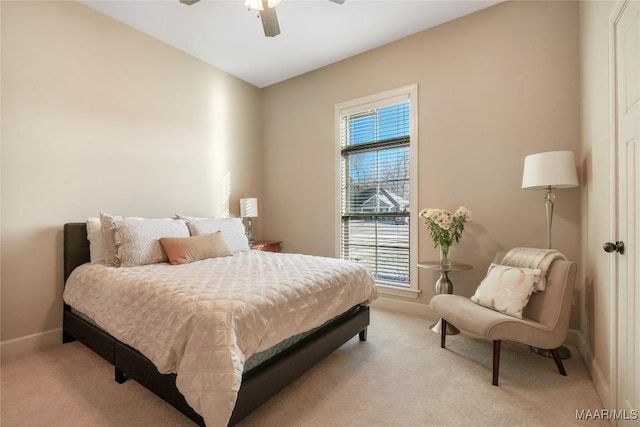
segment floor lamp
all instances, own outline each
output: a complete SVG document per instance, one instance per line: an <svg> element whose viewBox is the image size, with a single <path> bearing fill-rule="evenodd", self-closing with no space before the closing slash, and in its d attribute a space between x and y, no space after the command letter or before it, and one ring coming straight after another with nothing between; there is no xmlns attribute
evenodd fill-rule
<svg viewBox="0 0 640 427"><path fill-rule="evenodd" d="M547 248L551 249L551 237L553 213L555 195L552 190L556 189L569 188L578 186L578 179L576 170L574 153L571 151L553 151L528 155L525 157L522 184L522 189L542 189L546 190L545 201L545 214L547 230ZM561 358L566 359L570 357L570 350L562 345L558 350L558 352ZM532 347L532 351L547 357L551 357L551 353L546 350Z"/></svg>

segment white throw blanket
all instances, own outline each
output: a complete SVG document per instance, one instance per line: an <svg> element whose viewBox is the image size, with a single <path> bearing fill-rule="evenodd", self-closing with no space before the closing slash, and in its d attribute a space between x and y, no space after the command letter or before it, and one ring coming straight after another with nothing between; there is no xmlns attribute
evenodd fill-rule
<svg viewBox="0 0 640 427"><path fill-rule="evenodd" d="M501 264L514 267L537 269L542 270L533 292L546 290L546 279L547 271L553 262L557 259L565 260L567 259L563 254L556 250L550 249L545 249L518 247L510 250L503 258Z"/></svg>
<svg viewBox="0 0 640 427"><path fill-rule="evenodd" d="M360 303L366 303L376 298L376 290L372 276L365 267L354 262L322 257L253 251L237 253L233 256L205 260L182 265L157 264L135 267L119 268L93 264L86 264L75 269L67 281L63 300L75 309L86 315L117 339L137 349L154 363L161 373L177 373L176 385L187 401L204 419L208 427L226 426L232 413L240 386L245 360L255 353L268 349L289 337L312 329Z"/></svg>

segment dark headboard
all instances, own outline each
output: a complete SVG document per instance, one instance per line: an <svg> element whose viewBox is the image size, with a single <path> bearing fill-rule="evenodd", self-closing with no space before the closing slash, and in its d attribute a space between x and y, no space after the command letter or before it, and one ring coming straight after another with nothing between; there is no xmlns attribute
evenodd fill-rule
<svg viewBox="0 0 640 427"><path fill-rule="evenodd" d="M70 223L64 224L63 235L63 248L64 270L64 282L65 282L73 270L78 266L90 261L89 240L88 242L87 236L86 223Z"/></svg>

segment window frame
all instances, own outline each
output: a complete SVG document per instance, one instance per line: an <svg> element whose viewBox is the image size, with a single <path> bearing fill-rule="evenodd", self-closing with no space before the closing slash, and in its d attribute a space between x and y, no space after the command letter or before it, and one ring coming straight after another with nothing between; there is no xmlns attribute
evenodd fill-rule
<svg viewBox="0 0 640 427"><path fill-rule="evenodd" d="M418 278L418 235L417 231L419 227L418 206L418 92L418 85L415 83L401 87L339 103L335 105L334 127L335 169L335 231L335 253L338 258L342 258L341 234L342 222L342 193L341 170L342 153L341 138L341 117L345 115L402 102L410 101L410 131L409 135L410 167L410 201L409 228L409 273L410 277L409 286L402 286L376 282L377 289L380 293L409 298L417 298L420 292Z"/></svg>

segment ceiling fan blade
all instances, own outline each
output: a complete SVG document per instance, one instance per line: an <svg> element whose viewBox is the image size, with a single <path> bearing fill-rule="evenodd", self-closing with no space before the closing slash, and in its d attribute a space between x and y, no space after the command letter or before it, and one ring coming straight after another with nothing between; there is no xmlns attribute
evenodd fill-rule
<svg viewBox="0 0 640 427"><path fill-rule="evenodd" d="M331 1L338 4L342 4L346 1L344 0L329 0Z"/></svg>
<svg viewBox="0 0 640 427"><path fill-rule="evenodd" d="M280 34L280 29L275 9L275 7L269 8L267 0L262 0L263 10L260 11L260 15L262 22L265 36L270 37L274 37Z"/></svg>
<svg viewBox="0 0 640 427"><path fill-rule="evenodd" d="M198 2L200 0L179 0L181 4L182 3L187 5L191 5Z"/></svg>

